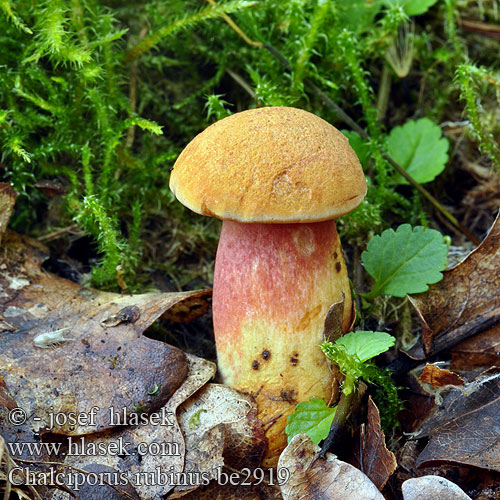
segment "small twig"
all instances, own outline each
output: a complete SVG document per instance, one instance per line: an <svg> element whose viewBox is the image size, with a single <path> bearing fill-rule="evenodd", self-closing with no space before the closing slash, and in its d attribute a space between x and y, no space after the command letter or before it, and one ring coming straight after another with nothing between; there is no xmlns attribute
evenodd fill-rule
<svg viewBox="0 0 500 500"><path fill-rule="evenodd" d="M248 44L255 47L262 48L263 44L260 42L255 41L248 37L238 26L227 14L223 13L221 16L228 25ZM218 4L213 0L206 0L211 6L215 6Z"/></svg>
<svg viewBox="0 0 500 500"><path fill-rule="evenodd" d="M351 391L347 396L342 392L330 429L329 434L325 441L324 441L319 454L320 457L324 457L327 451L334 445L338 438L340 432L351 410L352 402L355 395L355 391Z"/></svg>
<svg viewBox="0 0 500 500"><path fill-rule="evenodd" d="M66 233L70 233L74 231L79 228L79 224L72 224L72 225L62 228L50 233L41 236L36 239L41 242L47 242L58 238L66 234Z"/></svg>
<svg viewBox="0 0 500 500"><path fill-rule="evenodd" d="M226 72L251 96L254 100L258 100L258 97L251 87L248 84L241 76L234 72L230 69L226 69Z"/></svg>
<svg viewBox="0 0 500 500"><path fill-rule="evenodd" d="M0 463L3 454L5 454L6 479L6 484L4 493L3 500L9 500L12 489L11 483L9 477L12 468L17 465L16 461L11 457L7 449L4 438L0 434L0 450L2 450L2 453L0 453ZM35 500L42 500L37 490L31 485L27 485L28 490L33 494Z"/></svg>
<svg viewBox="0 0 500 500"><path fill-rule="evenodd" d="M445 207L441 205L437 199L433 197L430 193L417 182L398 164L388 155L384 152L384 158L411 184L415 187L419 193L423 196L456 227L470 240L476 245L480 245L480 240L474 235L455 218Z"/></svg>

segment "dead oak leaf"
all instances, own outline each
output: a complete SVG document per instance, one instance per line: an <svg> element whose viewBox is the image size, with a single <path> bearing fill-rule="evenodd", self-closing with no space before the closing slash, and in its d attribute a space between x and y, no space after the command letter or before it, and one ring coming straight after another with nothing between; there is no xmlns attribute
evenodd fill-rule
<svg viewBox="0 0 500 500"><path fill-rule="evenodd" d="M454 370L470 371L482 367L500 366L500 323L492 328L462 342L454 347L451 352L451 362L450 367Z"/></svg>
<svg viewBox="0 0 500 500"><path fill-rule="evenodd" d="M56 423L51 432L73 435L79 435L110 429L110 407L120 410L125 407L131 413L138 411L154 411L160 409L183 382L188 372L188 365L184 352L165 343L143 337L141 333L168 309L175 309L180 303L184 308L193 298L197 304L203 297L208 298L210 292L155 293L130 296L88 289L44 271L40 266L46 257L46 248L34 240L8 231L4 236L0 265L0 314L17 330L0 332L0 371L13 398L30 416L39 418L38 422L31 420L33 431L43 429L50 424L50 413L88 413L94 406L98 408L95 425L86 424ZM101 323L114 315L125 319L131 317L134 321L120 321L116 326L104 328ZM39 341L41 335L54 335L55 344ZM131 316L122 312L134 310ZM67 340L56 343L62 337Z"/></svg>
<svg viewBox="0 0 500 500"><path fill-rule="evenodd" d="M417 466L421 466L438 461L445 461L474 466L486 469L500 471L500 374L484 377L467 385L462 389L454 389L444 397L442 403L423 425L416 438L430 437L429 442L417 459Z"/></svg>
<svg viewBox="0 0 500 500"><path fill-rule="evenodd" d="M381 427L379 410L370 396L368 399L367 424L362 424L359 431L359 446L354 446L354 460L353 465L359 469L376 485L379 490L382 490L389 478L397 468L397 465L394 453L388 450L385 443L385 436Z"/></svg>
<svg viewBox="0 0 500 500"><path fill-rule="evenodd" d="M449 370L440 368L440 367L434 364L426 364L422 373L419 378L420 383L427 383L433 388L441 388L445 386L451 385L460 386L465 385L465 381L458 375Z"/></svg>
<svg viewBox="0 0 500 500"><path fill-rule="evenodd" d="M232 444L236 439L241 445L241 453L247 452L250 458L256 455L262 458L266 447L265 439L261 439L264 435L262 425L246 427L252 420L252 414L256 413L255 403L251 397L227 386L216 384L207 384L181 406L178 412L178 418L186 443L186 457L184 473L190 473L198 480L198 484L180 485L170 497L177 498L181 496L187 491L202 485L207 480L215 479L218 471L224 464L223 452L225 448L226 435L230 438L228 442ZM253 464L249 463L245 467L249 467ZM256 436L252 435L256 431ZM235 438L239 435L240 439Z"/></svg>
<svg viewBox="0 0 500 500"><path fill-rule="evenodd" d="M290 473L289 481L281 486L282 495L284 500L334 500L384 500L384 498L368 477L355 467L339 460L333 454L327 454L326 459L318 458L319 448L304 433L294 436L287 447L282 453L278 462L278 470L285 467Z"/></svg>
<svg viewBox="0 0 500 500"><path fill-rule="evenodd" d="M410 296L410 300L421 320L423 344L427 355L435 353L450 347L467 338L491 327L500 320L500 294L498 294L498 270L500 266L500 214L496 219L489 233L480 245L459 264L452 269L445 271L442 281L431 286L427 292Z"/></svg>
<svg viewBox="0 0 500 500"><path fill-rule="evenodd" d="M120 455L109 453L103 456L86 456L82 454L66 457L65 464L85 469L92 464L104 465L125 473L129 482L135 489L142 500L160 500L174 488L178 482L183 480L185 467L186 445L180 426L176 417L177 408L186 400L202 387L214 376L216 368L214 364L197 357L187 354L188 372L186 379L160 411L173 416L173 420L168 421L166 425L154 425L150 424L133 427L118 428L111 432L90 435L84 437L87 446L101 446L106 450L112 449L112 443L125 443L126 454ZM57 500L70 499L58 492Z"/></svg>

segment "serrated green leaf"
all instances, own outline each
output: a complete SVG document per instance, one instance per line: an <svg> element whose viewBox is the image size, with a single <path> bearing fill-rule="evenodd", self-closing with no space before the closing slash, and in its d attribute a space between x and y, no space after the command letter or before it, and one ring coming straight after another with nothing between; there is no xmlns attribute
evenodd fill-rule
<svg viewBox="0 0 500 500"><path fill-rule="evenodd" d="M417 182L422 183L430 182L443 171L448 160L449 141L443 137L440 127L427 118L422 118L416 121L412 119L402 126L394 127L385 141L388 154L408 172ZM399 184L407 184L406 180L398 174L393 180Z"/></svg>
<svg viewBox="0 0 500 500"><path fill-rule="evenodd" d="M348 138L350 146L355 152L362 166L366 168L370 154L370 149L367 143L363 140L359 134L353 131L345 130L341 130L342 134Z"/></svg>
<svg viewBox="0 0 500 500"><path fill-rule="evenodd" d="M295 412L288 416L287 422L289 422L285 429L285 431L288 436L288 443L295 435L303 433L307 434L312 441L317 444L328 436L331 424L335 413L336 407L328 407L324 401L318 398L313 397L309 401L305 401L297 404Z"/></svg>
<svg viewBox="0 0 500 500"><path fill-rule="evenodd" d="M365 268L375 281L374 289L364 296L370 299L384 293L392 296L403 297L407 294L423 292L428 289L428 285L440 281L443 276L441 271L445 269L447 264L447 246L441 233L435 230L418 226L413 228L408 224L403 224L395 230L389 229L371 239L362 255L362 261Z"/></svg>
<svg viewBox="0 0 500 500"><path fill-rule="evenodd" d="M336 340L335 344L342 346L347 354L357 357L362 363L390 349L395 343L395 338L387 333L376 331L356 331L354 332L350 332Z"/></svg>

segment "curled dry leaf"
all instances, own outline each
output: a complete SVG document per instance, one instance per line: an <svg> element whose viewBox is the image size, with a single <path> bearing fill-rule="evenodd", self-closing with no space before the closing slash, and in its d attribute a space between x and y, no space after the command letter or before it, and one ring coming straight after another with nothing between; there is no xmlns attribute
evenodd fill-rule
<svg viewBox="0 0 500 500"><path fill-rule="evenodd" d="M115 470L125 472L128 480L135 488L142 500L158 500L171 491L179 481L183 481L183 475L186 452L186 447L183 435L176 417L177 407L209 381L215 373L215 365L200 358L187 354L188 368L187 378L162 409L161 413L169 417L165 421L167 425L140 425L136 427L126 427L112 432L86 436L85 441L88 447L94 443L97 447L101 442L104 449L110 449L113 443L129 443L125 448L129 455L109 455L94 457L78 455L66 457L65 464L85 469L91 464L98 464L111 467ZM155 443L166 446L157 453L144 447Z"/></svg>
<svg viewBox="0 0 500 500"><path fill-rule="evenodd" d="M354 447L354 465L364 473L375 485L380 490L382 490L389 478L396 471L397 464L394 453L388 450L385 443L385 436L381 428L380 417L379 411L377 407L370 396L368 399L367 424L360 427L359 445Z"/></svg>
<svg viewBox="0 0 500 500"><path fill-rule="evenodd" d="M465 384L465 381L458 375L447 369L442 369L438 366L434 364L426 364L422 373L419 378L420 383L427 383L433 388L439 388L450 385L461 386Z"/></svg>
<svg viewBox="0 0 500 500"><path fill-rule="evenodd" d="M402 489L404 500L473 500L468 496L456 484L442 477L432 476L424 476L407 480L402 485Z"/></svg>
<svg viewBox="0 0 500 500"><path fill-rule="evenodd" d="M444 397L441 405L423 425L416 438L429 437L429 442L418 458L417 466L427 465L431 462L440 461L446 461L500 471L500 375L496 374L468 384L463 388L453 389Z"/></svg>
<svg viewBox="0 0 500 500"><path fill-rule="evenodd" d="M287 468L290 474L290 478L288 482L280 487L284 500L301 500L305 499L312 500L365 500L384 500L384 498L373 483L362 472L351 465L341 461L331 454L327 454L326 459L318 458L319 448L304 434L299 434L293 437L286 449L282 453L278 462L278 469Z"/></svg>
<svg viewBox="0 0 500 500"><path fill-rule="evenodd" d="M342 322L344 306L344 296L342 293L342 299L337 302L332 304L329 308L327 314L325 318L324 327L324 339L333 342L343 334L342 326ZM354 303L353 301L352 321L353 323L356 316L354 308ZM351 322L350 329L352 326Z"/></svg>
<svg viewBox="0 0 500 500"><path fill-rule="evenodd" d="M224 463L234 469L239 470L246 467L252 470L258 468L262 461L267 445L267 441L261 420L257 416L257 410L254 405L242 420L225 424Z"/></svg>
<svg viewBox="0 0 500 500"><path fill-rule="evenodd" d="M464 341L457 345L452 349L451 368L455 370L471 371L479 367L483 367L500 366L500 323L492 328Z"/></svg>
<svg viewBox="0 0 500 500"><path fill-rule="evenodd" d="M422 333L424 348L428 356L450 347L467 338L491 327L500 320L500 294L498 294L498 270L500 266L500 216L498 216L488 235L479 246L462 262L452 269L444 272L444 277L442 281L430 286L429 291L421 294L410 296L410 300L419 315L423 329Z"/></svg>
<svg viewBox="0 0 500 500"><path fill-rule="evenodd" d="M111 428L109 407L120 410L125 407L131 414L138 409L145 411L155 411L162 407L184 380L188 370L187 359L181 350L142 336L142 332L167 310L207 296L207 291L175 293L158 293L129 296L83 288L74 283L43 271L41 265L46 256L45 248L35 241L8 231L5 236L0 269L0 314L17 330L0 332L0 373L4 376L6 385L17 402L28 414L40 417L38 423L33 422L33 430L43 429L50 424L49 413L89 412L93 406L99 407L95 425L55 425L50 431L62 434L79 435ZM102 323L109 317L122 318L115 326L102 327Z"/></svg>
<svg viewBox="0 0 500 500"><path fill-rule="evenodd" d="M266 448L266 443L261 423L256 417L256 407L252 398L238 391L223 385L215 384L207 384L180 407L178 413L178 419L186 444L186 456L184 472L191 473L200 479L202 473L205 479L215 479L217 472L217 468L221 468L225 463L222 452L227 448L225 435L230 448L238 443L240 449L229 448L229 455L234 459L235 455L241 459L244 453L248 454L249 460L242 467L254 468L258 466ZM193 480L190 485L176 487L176 491L172 494L172 498L176 498L176 492L181 496L183 491L193 489L203 483L196 484ZM258 462L252 460L258 457Z"/></svg>

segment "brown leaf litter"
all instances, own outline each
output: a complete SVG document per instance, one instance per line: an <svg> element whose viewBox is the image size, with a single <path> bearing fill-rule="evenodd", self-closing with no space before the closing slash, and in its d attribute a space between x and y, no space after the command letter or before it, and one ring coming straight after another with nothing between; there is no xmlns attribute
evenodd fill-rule
<svg viewBox="0 0 500 500"><path fill-rule="evenodd" d="M368 399L367 423L360 426L359 433L355 438L353 450L354 460L352 464L364 473L375 485L381 491L397 467L397 463L394 453L388 450L385 443L385 435L381 428L380 417L380 412L370 396Z"/></svg>
<svg viewBox="0 0 500 500"><path fill-rule="evenodd" d="M281 492L284 500L301 500L306 498L310 500L374 500L385 500L377 488L363 472L351 465L341 461L331 454L327 454L326 459L319 458L319 448L304 434L295 435L279 458L278 469L284 468L290 472L290 480L281 486Z"/></svg>
<svg viewBox="0 0 500 500"><path fill-rule="evenodd" d="M444 272L443 280L431 286L427 292L409 297L422 323L422 335L424 350L428 356L450 347L465 339L490 328L500 321L500 296L498 289L500 262L500 216L497 217L489 233L482 243L459 264L453 268Z"/></svg>

